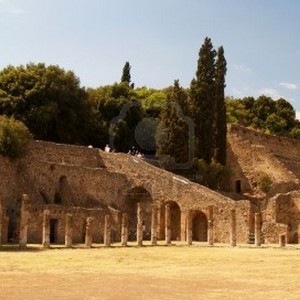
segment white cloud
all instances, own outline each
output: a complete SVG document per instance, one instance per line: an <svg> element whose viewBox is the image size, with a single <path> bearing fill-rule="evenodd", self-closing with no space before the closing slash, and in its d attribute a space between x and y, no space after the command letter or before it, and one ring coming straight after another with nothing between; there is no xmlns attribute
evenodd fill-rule
<svg viewBox="0 0 300 300"><path fill-rule="evenodd" d="M260 95L263 95L268 96L275 100L276 100L282 97L284 98L285 97L281 96L277 90L272 88L264 88L258 91L259 96Z"/></svg>
<svg viewBox="0 0 300 300"><path fill-rule="evenodd" d="M296 84L292 83L285 82L281 82L279 85L284 88L290 90L294 90L298 89L298 86Z"/></svg>
<svg viewBox="0 0 300 300"><path fill-rule="evenodd" d="M300 120L300 111L296 111L296 119Z"/></svg>
<svg viewBox="0 0 300 300"><path fill-rule="evenodd" d="M239 72L244 73L248 73L246 74L252 73L252 69L244 64L234 64L234 69Z"/></svg>

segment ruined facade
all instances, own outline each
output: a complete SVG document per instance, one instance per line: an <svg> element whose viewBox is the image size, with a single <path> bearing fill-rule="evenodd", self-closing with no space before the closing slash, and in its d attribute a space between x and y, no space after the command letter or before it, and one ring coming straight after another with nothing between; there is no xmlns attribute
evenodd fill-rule
<svg viewBox="0 0 300 300"><path fill-rule="evenodd" d="M16 242L25 247L27 243L39 243L46 247L52 244L65 244L68 248L74 243L83 243L89 248L93 242L103 243L107 246L117 241L127 246L127 241L136 241L141 246L144 240L150 240L154 246L158 240L165 240L168 245L173 241L185 241L190 244L194 241L205 241L210 245L217 243L227 243L234 246L238 243L279 243L279 235L285 235L287 242L298 242L298 226L300 198L298 192L290 192L298 189L300 172L297 167L300 160L300 149L295 141L260 134L248 129L233 126L228 129L228 165L234 171L227 185L227 193L223 195L172 173L163 170L133 156L120 153L106 153L98 149L36 141L30 144L27 155L17 160L0 157L0 239L1 243ZM259 188L259 177L263 173L268 175L273 183L269 191L264 194Z"/></svg>

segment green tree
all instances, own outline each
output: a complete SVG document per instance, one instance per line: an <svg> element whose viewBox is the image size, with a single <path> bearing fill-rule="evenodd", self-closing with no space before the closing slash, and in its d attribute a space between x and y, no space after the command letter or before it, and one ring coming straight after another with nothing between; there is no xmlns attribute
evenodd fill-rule
<svg viewBox="0 0 300 300"><path fill-rule="evenodd" d="M168 95L166 105L162 113L161 120L159 124L156 136L156 140L158 148L157 153L156 153L164 167L172 169L177 168L181 164L187 164L189 161L189 140L189 129L183 113L182 107L184 108L187 103L187 95L183 88L179 86L179 81L175 80L173 88Z"/></svg>
<svg viewBox="0 0 300 300"><path fill-rule="evenodd" d="M248 112L245 107L245 103L240 99L236 99L232 97L226 97L225 102L226 104L227 120L228 123L238 124L242 126L248 126L248 120L247 122Z"/></svg>
<svg viewBox="0 0 300 300"><path fill-rule="evenodd" d="M254 117L252 121L253 124L255 128L266 128L266 121L269 115L276 112L275 111L275 104L272 98L271 98L264 95L258 97L254 104L253 109Z"/></svg>
<svg viewBox="0 0 300 300"><path fill-rule="evenodd" d="M296 115L296 113L293 107L289 102L282 98L281 98L276 101L275 100L275 105L276 115L277 115L286 121L286 126L284 129L286 133L290 132L295 125Z"/></svg>
<svg viewBox="0 0 300 300"><path fill-rule="evenodd" d="M126 62L123 68L122 76L121 78L121 82L127 83L129 85L131 81L131 77L130 73L131 67L129 63L130 62Z"/></svg>
<svg viewBox="0 0 300 300"><path fill-rule="evenodd" d="M127 83L121 82L106 86L88 90L89 100L97 118L97 119L102 121L103 126L107 131L107 137L106 144L110 139L114 144L115 150L120 151L127 152L130 147L135 144L135 129L137 125L143 117L143 111L137 95L134 90L129 87Z"/></svg>
<svg viewBox="0 0 300 300"><path fill-rule="evenodd" d="M265 122L265 126L267 133L269 133L277 135L284 135L285 130L287 123L287 121L286 120L275 113L271 113L267 118Z"/></svg>
<svg viewBox="0 0 300 300"><path fill-rule="evenodd" d="M213 136L214 130L214 114L216 105L215 94L215 60L216 52L213 47L211 39L207 37L199 51L198 68L197 66L196 78L192 81L191 86L193 117L195 124L196 157L204 159L208 164L212 159L214 150L213 146L214 142Z"/></svg>
<svg viewBox="0 0 300 300"><path fill-rule="evenodd" d="M70 71L65 71L57 66L51 65L47 67L43 63L34 64L22 65L17 67L9 66L0 72L0 114L5 114L9 116L13 116L17 119L23 121L30 130L36 139L48 140L52 141L68 143L86 143L86 134L90 118L85 91L80 85L79 79Z"/></svg>
<svg viewBox="0 0 300 300"><path fill-rule="evenodd" d="M226 135L227 135L226 112L225 97L224 92L225 86L225 78L227 69L226 65L227 65L224 55L224 51L223 47L220 47L217 52L217 56L215 78L215 95L216 99L215 126L215 132L214 136L215 142L215 157L216 161L223 165L227 164L226 163L226 148L227 140Z"/></svg>
<svg viewBox="0 0 300 300"><path fill-rule="evenodd" d="M159 117L166 104L167 96L168 98L168 94L166 91L160 90L156 90L158 91L155 91L145 98L141 100L141 103L144 110L147 116L152 117Z"/></svg>
<svg viewBox="0 0 300 300"><path fill-rule="evenodd" d="M13 158L16 158L21 156L25 153L27 144L28 144L32 137L27 127L20 121L15 120L13 117L0 116L0 154L6 156Z"/></svg>

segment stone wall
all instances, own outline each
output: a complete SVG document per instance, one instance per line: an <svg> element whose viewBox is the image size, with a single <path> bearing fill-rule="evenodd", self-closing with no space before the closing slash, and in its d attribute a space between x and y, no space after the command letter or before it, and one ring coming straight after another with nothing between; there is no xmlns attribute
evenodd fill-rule
<svg viewBox="0 0 300 300"><path fill-rule="evenodd" d="M146 228L150 228L151 207L152 203L162 208L170 201L178 205L179 213L173 216L173 235L175 239L186 238L185 228L186 224L184 218L188 211L192 210L205 213L207 220L209 207L213 206L213 238L215 242L229 243L230 221L230 211L236 208L237 220L237 243L246 243L251 226L252 205L247 201L241 201L237 202L198 184L193 183L184 178L160 169L134 157L125 154L105 153L98 149L56 144L38 141L31 144L27 155L12 164L8 164L7 172L0 170L0 176L10 176L10 184L1 187L2 193L7 200L5 205L14 211L14 218L10 218L10 227L17 235L20 211L20 193L28 193L30 207L29 242L41 243L43 212L45 208L50 209L51 218L57 220L57 242L62 243L64 238L65 216L67 212L73 211L77 223L75 242L82 242L85 221L89 213L95 214L96 219L93 224L95 240L101 242L103 238L104 214L110 214L113 218L113 234L115 240L119 239L120 227L120 213L127 212L131 217L131 228L135 228L136 209L132 202L137 203L136 196L132 197L132 193L143 193L148 195L145 223ZM160 226L162 233L164 230L163 218Z"/></svg>
<svg viewBox="0 0 300 300"><path fill-rule="evenodd" d="M3 203L3 207L14 209L14 204L18 197L20 196L21 192L19 188L18 181L17 182L18 172L18 161L7 158L0 156L0 198L2 199Z"/></svg>
<svg viewBox="0 0 300 300"><path fill-rule="evenodd" d="M95 148L90 148L83 146L77 146L65 144L58 144L50 142L40 141L34 141L29 145L29 149L28 149L30 157L36 161L65 165L80 166L94 168L99 168L104 166L102 159L99 153L99 149Z"/></svg>
<svg viewBox="0 0 300 300"><path fill-rule="evenodd" d="M299 161L300 155L300 140L292 139L288 138L269 135L247 128L232 124L228 128L228 133L231 135L235 135L244 140L248 140L251 144L256 145L261 145L276 155L285 157L293 159Z"/></svg>
<svg viewBox="0 0 300 300"><path fill-rule="evenodd" d="M87 217L94 217L95 219L92 224L92 228L93 240L96 242L103 242L104 214L103 210L99 209L68 208L64 208L57 205L44 205L46 206L34 207L30 207L30 215L28 231L28 240L32 243L42 243L42 234L43 214L45 209L50 209L50 225L53 220L57 220L53 224L52 231L50 235L53 240L52 242L56 244L63 244L65 241L65 236L66 214L68 213L72 214L74 222L73 223L73 243L84 243L86 222Z"/></svg>
<svg viewBox="0 0 300 300"><path fill-rule="evenodd" d="M279 233L285 233L287 236L287 243L299 243L300 229L300 194L299 190L294 192L283 194L279 194L269 200L266 207L265 211L263 212L264 216L265 224L266 222L265 228L273 233L268 233L269 239L266 239L266 242L271 243L278 242L279 237L278 236ZM273 230L269 228L273 226Z"/></svg>
<svg viewBox="0 0 300 300"><path fill-rule="evenodd" d="M286 236L288 236L288 226L285 224L279 223L272 221L274 222L269 221L271 222L264 222L262 226L262 231L264 238L264 243L267 244L278 244L279 242L279 236L283 234Z"/></svg>
<svg viewBox="0 0 300 300"><path fill-rule="evenodd" d="M260 180L262 176L268 176L272 182L271 188L265 197L270 197L278 193L285 193L300 188L298 176L299 171L294 173L295 168L293 162L300 162L300 152L299 150L300 142L296 140L266 135L253 130L234 125L230 125L228 131L228 165L233 171L229 185L232 191L236 190L236 182L240 179L242 193L263 194L260 185Z"/></svg>

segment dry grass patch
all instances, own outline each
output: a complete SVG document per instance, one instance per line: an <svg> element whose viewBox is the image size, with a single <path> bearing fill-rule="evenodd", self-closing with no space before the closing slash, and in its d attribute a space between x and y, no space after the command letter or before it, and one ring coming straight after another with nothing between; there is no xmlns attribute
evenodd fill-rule
<svg viewBox="0 0 300 300"><path fill-rule="evenodd" d="M139 248L131 247L129 248L62 249L42 251L10 252L0 252L0 299L139 299L299 299L300 277L300 250L272 249L264 249L205 247L145 247Z"/></svg>

